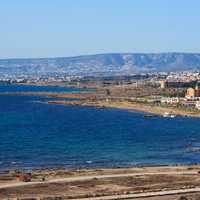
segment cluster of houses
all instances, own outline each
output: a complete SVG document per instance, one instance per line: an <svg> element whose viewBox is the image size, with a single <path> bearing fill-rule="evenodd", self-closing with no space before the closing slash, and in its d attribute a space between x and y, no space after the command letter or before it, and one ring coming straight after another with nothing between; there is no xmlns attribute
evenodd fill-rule
<svg viewBox="0 0 200 200"><path fill-rule="evenodd" d="M161 103L169 104L171 105L175 105L180 104L186 107L196 108L196 109L200 110L200 89L198 85L198 84L194 87L196 88L188 88L186 92L185 97L162 97L161 99Z"/></svg>

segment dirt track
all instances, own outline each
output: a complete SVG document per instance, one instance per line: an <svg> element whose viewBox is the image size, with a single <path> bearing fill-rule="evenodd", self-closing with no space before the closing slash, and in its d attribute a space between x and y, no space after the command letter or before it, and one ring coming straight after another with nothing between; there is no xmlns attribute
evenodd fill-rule
<svg viewBox="0 0 200 200"><path fill-rule="evenodd" d="M63 175L52 177L50 175L46 181L35 180L27 183L15 181L0 182L0 199L8 198L12 199L13 198L37 197L41 199L45 197L61 197L64 199L83 199L87 197L91 200L123 199L146 198L152 198L160 195L164 195L162 198L169 195L173 195L189 193L200 192L200 177L199 173L200 166L192 166L188 167L158 167L142 168L120 169L88 170L82 172L78 175L76 173L67 177Z"/></svg>

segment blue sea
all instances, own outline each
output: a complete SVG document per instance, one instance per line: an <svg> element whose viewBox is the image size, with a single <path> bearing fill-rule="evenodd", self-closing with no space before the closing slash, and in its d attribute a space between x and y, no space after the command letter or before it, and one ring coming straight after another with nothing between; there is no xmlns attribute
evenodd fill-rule
<svg viewBox="0 0 200 200"><path fill-rule="evenodd" d="M125 167L143 165L163 165L186 164L200 163L200 152L190 150L200 148L200 118L181 117L171 118L153 117L155 118L144 118L144 113L135 111L116 109L99 109L92 107L71 106L39 103L48 97L37 96L7 95L0 95L0 170L17 169L21 169L28 170L42 168L51 168L63 166L67 168L76 168L117 167ZM60 87L50 87L6 85L0 85L0 92L19 91L77 91L77 89Z"/></svg>

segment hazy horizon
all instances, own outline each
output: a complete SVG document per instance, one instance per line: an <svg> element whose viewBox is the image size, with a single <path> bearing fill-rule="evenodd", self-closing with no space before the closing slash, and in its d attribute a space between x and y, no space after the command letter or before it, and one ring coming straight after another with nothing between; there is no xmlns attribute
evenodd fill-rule
<svg viewBox="0 0 200 200"><path fill-rule="evenodd" d="M199 52L180 52L173 51L169 52L113 52L97 53L93 53L92 55L92 53L76 55L66 56L54 56L40 57L42 56L36 57L14 57L0 58L0 60L18 59L46 59L51 58L49 59L60 58L72 58L88 56L106 55L113 54L200 54L200 50Z"/></svg>

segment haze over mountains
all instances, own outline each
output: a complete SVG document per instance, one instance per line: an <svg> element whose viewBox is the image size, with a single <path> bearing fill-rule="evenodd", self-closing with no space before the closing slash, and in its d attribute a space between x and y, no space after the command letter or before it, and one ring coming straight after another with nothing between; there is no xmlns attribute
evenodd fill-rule
<svg viewBox="0 0 200 200"><path fill-rule="evenodd" d="M77 75L89 76L106 75L124 75L137 73L142 72L164 72L173 71L196 70L200 70L200 54L194 53L146 53L148 54L140 53L117 53L113 54L105 54L91 55L72 57L52 58L18 59L0 59L0 74L16 75L23 74L28 74L32 75L36 74L40 75L45 74L50 74L54 73L58 74Z"/></svg>

